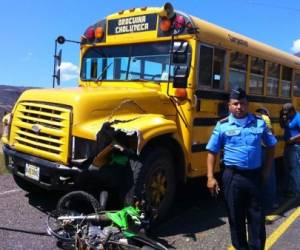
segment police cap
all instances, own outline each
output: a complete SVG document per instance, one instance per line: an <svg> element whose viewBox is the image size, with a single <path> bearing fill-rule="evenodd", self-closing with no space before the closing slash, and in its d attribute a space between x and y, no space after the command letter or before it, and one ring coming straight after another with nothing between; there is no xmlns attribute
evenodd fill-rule
<svg viewBox="0 0 300 250"><path fill-rule="evenodd" d="M236 89L232 89L230 93L229 99L233 99L238 100L242 99L247 98L246 93L242 88L234 88Z"/></svg>

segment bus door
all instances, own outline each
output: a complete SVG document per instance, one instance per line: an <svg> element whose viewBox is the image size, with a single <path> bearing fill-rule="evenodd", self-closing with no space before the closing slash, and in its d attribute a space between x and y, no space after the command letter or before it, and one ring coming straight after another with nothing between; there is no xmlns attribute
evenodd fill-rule
<svg viewBox="0 0 300 250"><path fill-rule="evenodd" d="M198 56L197 75L196 79L194 97L193 120L192 125L193 123L191 142L191 165L189 173L189 177L206 175L207 169L206 163L207 153L205 149L214 127L219 119L228 115L227 100L228 96L224 90L226 71L226 50L221 48L206 44L202 44L198 43Z"/></svg>

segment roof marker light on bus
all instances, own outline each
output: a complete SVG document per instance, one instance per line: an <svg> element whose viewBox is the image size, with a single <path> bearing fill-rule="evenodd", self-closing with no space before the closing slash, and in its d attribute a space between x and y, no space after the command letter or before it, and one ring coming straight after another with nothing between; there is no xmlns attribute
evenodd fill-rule
<svg viewBox="0 0 300 250"><path fill-rule="evenodd" d="M90 27L86 32L86 36L89 40L93 40L95 37L95 29L92 27Z"/></svg>
<svg viewBox="0 0 300 250"><path fill-rule="evenodd" d="M185 27L185 18L183 16L179 15L178 14L175 18L174 23L176 29L179 29Z"/></svg>
<svg viewBox="0 0 300 250"><path fill-rule="evenodd" d="M97 27L95 30L95 38L97 39L101 39L103 37L104 31L102 27Z"/></svg>
<svg viewBox="0 0 300 250"><path fill-rule="evenodd" d="M86 32L85 35L88 40L94 40L95 36L95 29L93 27L89 27Z"/></svg>
<svg viewBox="0 0 300 250"><path fill-rule="evenodd" d="M161 20L160 25L160 29L164 32L166 32L170 30L171 28L172 23L171 20L167 19L169 18L163 17Z"/></svg>
<svg viewBox="0 0 300 250"><path fill-rule="evenodd" d="M159 14L161 18L162 17L166 17L168 19L173 19L175 17L176 13L175 14L174 9L171 3L165 3L163 7L162 8L162 9Z"/></svg>
<svg viewBox="0 0 300 250"><path fill-rule="evenodd" d="M187 92L185 88L176 88L175 91L175 95L174 93L175 97L176 97L181 100L183 100L187 99Z"/></svg>

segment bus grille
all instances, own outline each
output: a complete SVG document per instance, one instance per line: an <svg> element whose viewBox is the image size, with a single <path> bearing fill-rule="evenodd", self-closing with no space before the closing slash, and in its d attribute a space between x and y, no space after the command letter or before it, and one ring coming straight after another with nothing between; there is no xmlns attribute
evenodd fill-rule
<svg viewBox="0 0 300 250"><path fill-rule="evenodd" d="M51 160L67 164L69 149L70 116L71 110L67 108L49 104L30 102L23 102L18 105L14 114L10 139L11 144L16 150Z"/></svg>

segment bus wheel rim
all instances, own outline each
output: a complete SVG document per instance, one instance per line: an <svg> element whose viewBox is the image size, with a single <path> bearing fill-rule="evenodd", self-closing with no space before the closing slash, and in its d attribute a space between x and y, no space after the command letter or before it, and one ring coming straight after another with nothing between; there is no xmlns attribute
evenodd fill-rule
<svg viewBox="0 0 300 250"><path fill-rule="evenodd" d="M150 197L151 204L155 206L155 207L159 207L160 204L164 198L166 194L167 190L167 179L166 174L163 168L159 167L161 168L156 169L151 176L150 179L149 185Z"/></svg>

